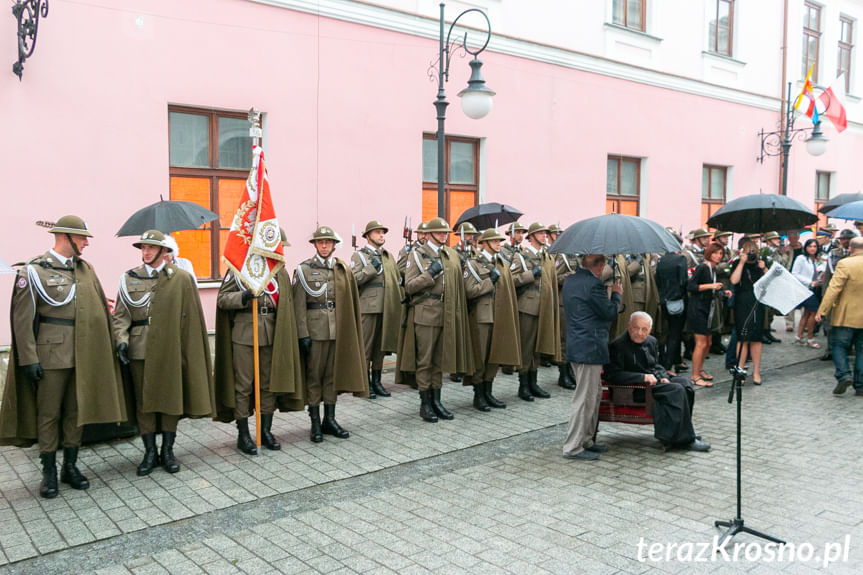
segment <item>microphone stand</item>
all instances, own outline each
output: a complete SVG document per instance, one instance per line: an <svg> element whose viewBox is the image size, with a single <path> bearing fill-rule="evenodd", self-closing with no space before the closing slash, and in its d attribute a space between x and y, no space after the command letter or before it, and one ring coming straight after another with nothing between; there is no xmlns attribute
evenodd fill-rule
<svg viewBox="0 0 863 575"><path fill-rule="evenodd" d="M743 368L736 365L728 370L733 377L733 381L727 402L731 404L736 392L736 476L737 498L737 513L735 518L728 521L715 521L715 527L728 527L718 542L718 547L722 548L725 541L740 533L747 533L784 546L785 541L746 526L742 517L741 452L742 388L748 372ZM749 352L749 342L744 340L748 335L752 324L756 316L757 305L762 305L756 299L752 309L744 324L738 339L737 357L739 362L740 354L745 344Z"/></svg>

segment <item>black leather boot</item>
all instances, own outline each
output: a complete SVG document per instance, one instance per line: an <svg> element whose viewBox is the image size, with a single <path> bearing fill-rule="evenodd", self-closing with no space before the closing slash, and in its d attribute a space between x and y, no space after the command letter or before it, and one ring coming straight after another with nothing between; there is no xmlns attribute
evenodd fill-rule
<svg viewBox="0 0 863 575"><path fill-rule="evenodd" d="M390 397L391 393L385 389L382 385L381 381L382 371L380 370L372 370L371 373L372 377L369 385L374 387L375 395L383 397Z"/></svg>
<svg viewBox="0 0 863 575"><path fill-rule="evenodd" d="M519 371L518 378L519 380L518 397L526 401L535 401L530 391L528 381L529 383L529 373L527 372L523 373Z"/></svg>
<svg viewBox="0 0 863 575"><path fill-rule="evenodd" d="M573 389L576 387L571 384L568 371L568 364L564 363L558 364L559 370L559 376L558 385L565 389Z"/></svg>
<svg viewBox="0 0 863 575"><path fill-rule="evenodd" d="M420 391L419 393L421 401L420 410L420 415L423 420L427 422L438 422L438 418L432 406L432 390L427 390L425 391Z"/></svg>
<svg viewBox="0 0 863 575"><path fill-rule="evenodd" d="M567 373L573 389L577 389L577 383L575 377L574 370L571 363L566 362L567 368Z"/></svg>
<svg viewBox="0 0 863 575"><path fill-rule="evenodd" d="M496 398L492 394L492 381L488 381L483 384L484 388L485 398L488 405L493 408L506 408L506 404Z"/></svg>
<svg viewBox="0 0 863 575"><path fill-rule="evenodd" d="M262 445L270 450L280 450L281 446L273 435L271 430L273 419L273 414L261 414L261 427Z"/></svg>
<svg viewBox="0 0 863 575"><path fill-rule="evenodd" d="M440 401L441 397L441 389L437 388L432 390L432 406L434 411L440 419L450 420L454 419L454 415L445 408Z"/></svg>
<svg viewBox="0 0 863 575"><path fill-rule="evenodd" d="M255 442L250 435L248 423L248 418L240 418L242 419L237 419L236 424L238 430L237 447L240 451L249 455L258 455L257 447Z"/></svg>
<svg viewBox="0 0 863 575"><path fill-rule="evenodd" d="M55 498L58 494L58 488L56 462L56 452L44 452L40 454L40 459L42 463L42 480L39 491L41 497L50 499Z"/></svg>
<svg viewBox="0 0 863 575"><path fill-rule="evenodd" d="M491 409L486 400L484 390L484 383L479 383L473 385L474 392L473 403L474 408L478 410L483 412L487 412L491 410Z"/></svg>
<svg viewBox="0 0 863 575"><path fill-rule="evenodd" d="M160 459L163 469L169 473L177 473L179 470L179 466L174 459L173 447L176 436L176 432L163 432Z"/></svg>
<svg viewBox="0 0 863 575"><path fill-rule="evenodd" d="M530 392L532 396L542 398L551 398L550 394L548 393L538 386L537 379L538 371L528 371L529 379L528 383Z"/></svg>
<svg viewBox="0 0 863 575"><path fill-rule="evenodd" d="M324 404L324 418L322 424L322 433L332 435L338 438L344 439L349 437L349 432L345 430L339 425L335 419L335 404Z"/></svg>
<svg viewBox="0 0 863 575"><path fill-rule="evenodd" d="M145 447L145 452L144 457L137 469L137 476L144 476L149 475L158 462L158 454L155 441L155 433L147 433L140 436Z"/></svg>
<svg viewBox="0 0 863 575"><path fill-rule="evenodd" d="M368 388L369 394L369 399L376 399L377 395L374 387L372 381L372 373L370 369L368 372L369 390Z"/></svg>
<svg viewBox="0 0 863 575"><path fill-rule="evenodd" d="M76 466L79 448L77 447L72 447L68 448L64 448L64 458L60 476L60 481L70 485L73 489L80 490L87 490L90 486L89 482Z"/></svg>
<svg viewBox="0 0 863 575"><path fill-rule="evenodd" d="M323 441L321 426L320 411L320 406L310 406L308 408L311 423L310 438L312 442L318 443Z"/></svg>

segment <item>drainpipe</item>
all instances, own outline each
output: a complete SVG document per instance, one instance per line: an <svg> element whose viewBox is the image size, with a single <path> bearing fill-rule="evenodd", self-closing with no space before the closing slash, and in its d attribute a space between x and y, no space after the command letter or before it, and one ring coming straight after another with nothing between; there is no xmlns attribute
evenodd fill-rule
<svg viewBox="0 0 863 575"><path fill-rule="evenodd" d="M788 61L787 52L788 16L788 8L789 0L784 0L783 5L783 24L781 54L782 58L781 67L781 80L779 93L781 102L780 113L780 122L784 121L786 113L786 105L790 105L790 102L786 104L784 93L786 84L787 70L787 63ZM781 190L785 189L784 180L786 176L783 172L783 167L780 161L779 172L779 192L781 195Z"/></svg>

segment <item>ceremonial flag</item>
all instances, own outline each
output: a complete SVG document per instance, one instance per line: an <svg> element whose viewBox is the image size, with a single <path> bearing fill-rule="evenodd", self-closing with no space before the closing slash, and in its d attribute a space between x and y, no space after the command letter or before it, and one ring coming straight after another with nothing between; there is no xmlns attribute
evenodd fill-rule
<svg viewBox="0 0 863 575"><path fill-rule="evenodd" d="M795 101L794 108L796 111L802 102L804 97L805 96L809 101L805 114L812 119L812 124L817 124L819 121L819 116L818 111L815 105L815 97L813 91L813 86L811 78L814 68L814 63L810 68L805 79L802 90Z"/></svg>
<svg viewBox="0 0 863 575"><path fill-rule="evenodd" d="M252 165L240 203L231 225L224 250L223 261L256 296L260 294L284 265L284 254L279 226L272 201L263 150L254 144Z"/></svg>
<svg viewBox="0 0 863 575"><path fill-rule="evenodd" d="M844 87L844 80L841 74L819 95L818 100L825 106L822 114L830 120L839 134L847 128L847 121L845 108L838 94L833 90L833 86L838 86L837 91L842 92L842 87Z"/></svg>

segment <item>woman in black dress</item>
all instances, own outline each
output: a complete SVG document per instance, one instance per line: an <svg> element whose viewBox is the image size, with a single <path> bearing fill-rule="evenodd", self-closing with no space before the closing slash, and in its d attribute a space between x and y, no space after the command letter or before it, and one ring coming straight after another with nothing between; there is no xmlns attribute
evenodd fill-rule
<svg viewBox="0 0 863 575"><path fill-rule="evenodd" d="M697 266L689 280L687 286L690 295L688 303L687 320L687 326L690 332L694 334L695 340L695 346L692 356L692 371L694 384L706 387L712 386L713 376L706 373L703 369L704 360L711 343L711 339L713 319L717 308L716 299L722 292L723 284L716 280L716 266L721 260L723 256L723 247L717 243L712 243L704 249L704 262ZM726 290L726 295L730 297L730 292Z"/></svg>
<svg viewBox="0 0 863 575"><path fill-rule="evenodd" d="M743 368L749 356L753 363L752 382L756 385L761 385L760 365L762 352L762 341L765 310L763 305L757 301L754 292L754 284L764 275L766 268L764 260L760 259L757 246L753 241L749 240L742 243L739 258L732 262L733 271L730 280L734 286L734 316L738 345L738 367Z"/></svg>

